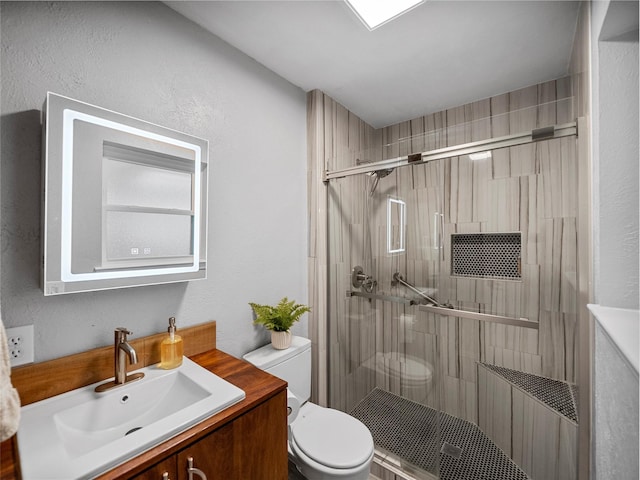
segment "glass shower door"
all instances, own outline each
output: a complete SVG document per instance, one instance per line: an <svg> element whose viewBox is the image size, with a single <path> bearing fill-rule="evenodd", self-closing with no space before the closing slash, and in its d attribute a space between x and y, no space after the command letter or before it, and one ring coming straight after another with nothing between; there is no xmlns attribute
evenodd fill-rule
<svg viewBox="0 0 640 480"><path fill-rule="evenodd" d="M352 176L332 181L329 185L330 385L330 404L359 418L372 431L378 452L385 461L430 479L438 477L440 440L439 414L440 406L438 343L437 327L434 316L418 310L417 305L424 303L423 293L433 295L437 292L442 250L442 163L435 162L428 165ZM416 290L409 290L396 280L398 275L416 282Z"/></svg>

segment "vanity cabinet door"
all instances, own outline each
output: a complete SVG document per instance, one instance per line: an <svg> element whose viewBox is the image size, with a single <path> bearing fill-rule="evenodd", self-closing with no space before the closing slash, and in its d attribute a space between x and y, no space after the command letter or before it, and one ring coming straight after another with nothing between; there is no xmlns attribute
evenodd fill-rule
<svg viewBox="0 0 640 480"><path fill-rule="evenodd" d="M206 480L287 480L288 472L286 402L286 392L283 391L232 421L174 455L156 464L138 475L129 478L133 480L204 480L200 473L206 476ZM189 466L198 470L189 475ZM168 479L162 477L166 472Z"/></svg>
<svg viewBox="0 0 640 480"><path fill-rule="evenodd" d="M287 480L288 474L287 435L288 431L287 418L287 403L286 392L283 391L236 421L236 448L239 453L236 471L239 475L238 479L267 480Z"/></svg>
<svg viewBox="0 0 640 480"><path fill-rule="evenodd" d="M226 425L177 454L177 466L179 474L178 480L205 480L194 473L191 478L188 471L190 458L193 459L192 466L202 471L206 476L206 480L235 480L240 478L234 470L234 433L236 421Z"/></svg>
<svg viewBox="0 0 640 480"><path fill-rule="evenodd" d="M177 466L180 480L203 480L195 472L191 479L188 473L189 458L193 459L192 465L203 472L208 480L286 480L288 476L286 402L286 392L281 392L274 397L259 405L234 421L217 430L201 440L178 453Z"/></svg>

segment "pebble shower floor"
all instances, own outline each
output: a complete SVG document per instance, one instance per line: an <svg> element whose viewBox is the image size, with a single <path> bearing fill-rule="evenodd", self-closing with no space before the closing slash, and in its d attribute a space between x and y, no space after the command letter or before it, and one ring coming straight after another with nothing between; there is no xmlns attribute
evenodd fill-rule
<svg viewBox="0 0 640 480"><path fill-rule="evenodd" d="M435 474L438 462L441 480L529 480L528 476L483 433L476 425L415 402L410 401L376 387L352 410L351 415L363 422L371 431L376 445L404 459L415 466ZM441 452L442 444L448 447L443 450L455 451L454 446L462 450L458 458ZM438 442L438 422L441 436Z"/></svg>

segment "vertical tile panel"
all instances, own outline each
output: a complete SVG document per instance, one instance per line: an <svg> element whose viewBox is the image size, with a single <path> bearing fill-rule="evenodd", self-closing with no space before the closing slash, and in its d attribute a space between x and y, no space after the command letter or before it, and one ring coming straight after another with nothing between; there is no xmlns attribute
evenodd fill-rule
<svg viewBox="0 0 640 480"><path fill-rule="evenodd" d="M525 459L525 452L528 448L527 430L531 426L526 423L524 394L518 388L512 388L512 414L511 437L511 458L517 465L522 466Z"/></svg>
<svg viewBox="0 0 640 480"><path fill-rule="evenodd" d="M529 373L536 375L543 376L542 361L542 357L539 355L528 354L524 353L523 358L524 363L523 370L524 372Z"/></svg>
<svg viewBox="0 0 640 480"><path fill-rule="evenodd" d="M490 181L490 199L491 211L488 223L488 232L510 232L519 230L520 216L519 199L520 201L520 181L516 178L507 178Z"/></svg>
<svg viewBox="0 0 640 480"><path fill-rule="evenodd" d="M478 399L478 425L491 440L508 455L511 455L511 419L512 415L511 392L511 385L500 377L480 365L478 368L478 391L481 392L481 398Z"/></svg>
<svg viewBox="0 0 640 480"><path fill-rule="evenodd" d="M419 153L423 152L427 150L426 145L424 131L425 133L424 117L419 117L410 121L410 137L411 135L409 153Z"/></svg>
<svg viewBox="0 0 640 480"><path fill-rule="evenodd" d="M487 432L488 417L489 413L487 410L488 408L488 397L492 391L488 383L488 376L492 374L483 366L477 363L477 382L476 386L477 396L477 424L483 432Z"/></svg>
<svg viewBox="0 0 640 480"><path fill-rule="evenodd" d="M538 159L540 166L540 172L544 179L543 186L543 196L545 208L545 217L562 217L563 210L562 187L562 175L563 165L561 153L561 139L540 142L536 143Z"/></svg>
<svg viewBox="0 0 640 480"><path fill-rule="evenodd" d="M446 318L445 322L447 334L446 352L447 366L447 375L451 377L458 378L459 376L459 359L458 332L459 320L455 317L444 317Z"/></svg>
<svg viewBox="0 0 640 480"><path fill-rule="evenodd" d="M540 269L538 265L524 265L523 271L522 286L523 290L522 295L522 303L521 316L530 320L537 320L539 315L540 281Z"/></svg>
<svg viewBox="0 0 640 480"><path fill-rule="evenodd" d="M496 96L491 98L492 126L492 136L497 137L509 135L511 133L509 120L510 98L509 94ZM492 151L493 177L494 179L510 177L510 149L504 148Z"/></svg>
<svg viewBox="0 0 640 480"><path fill-rule="evenodd" d="M471 136L470 129L466 128L465 122L467 121L470 116L470 105L466 105L446 110L447 146L453 146L471 142ZM469 110L469 114L467 114L467 110Z"/></svg>
<svg viewBox="0 0 640 480"><path fill-rule="evenodd" d="M444 401L442 410L447 413L454 416L459 417L461 414L459 406L460 393L459 388L459 379L447 375L444 378Z"/></svg>
<svg viewBox="0 0 640 480"><path fill-rule="evenodd" d="M510 160L510 177L516 177L530 175L538 173L539 168L535 152L536 152L536 144L525 144L509 148ZM535 112L529 112L530 115L535 115Z"/></svg>
<svg viewBox="0 0 640 480"><path fill-rule="evenodd" d="M563 314L564 340L563 351L564 367L564 376L560 378L572 383L577 383L577 375L576 354L578 346L577 314Z"/></svg>
<svg viewBox="0 0 640 480"><path fill-rule="evenodd" d="M510 129L511 133L520 133L527 132L536 128L538 121L538 113L535 107L538 103L538 86L531 86L510 93ZM516 176L529 174L535 172L535 144L528 144L510 149L511 165L511 176Z"/></svg>
<svg viewBox="0 0 640 480"><path fill-rule="evenodd" d="M465 395L466 404L465 407L465 419L470 422L477 424L478 420L477 415L477 401L478 403L477 395L476 382L465 381L464 383L466 388Z"/></svg>
<svg viewBox="0 0 640 480"><path fill-rule="evenodd" d="M561 183L560 190L562 197L562 208L561 215L564 217L577 217L578 197L577 193L578 187L578 177L576 147L576 140L572 137L559 139L561 171Z"/></svg>
<svg viewBox="0 0 640 480"><path fill-rule="evenodd" d="M578 440L578 428L575 424L564 419L560 420L559 443L558 478L562 480L577 480L577 466L578 454L577 450Z"/></svg>
<svg viewBox="0 0 640 480"><path fill-rule="evenodd" d="M538 108L538 116L537 127L545 127L557 124L556 106L555 102L556 98L556 80L550 81L538 85L538 102L540 105Z"/></svg>
<svg viewBox="0 0 640 480"><path fill-rule="evenodd" d="M458 223L458 214L460 210L459 190L461 185L459 179L461 175L460 170L460 157L452 157L448 163L449 171L450 173L447 179L449 183L449 187L445 201L448 206L448 211L449 215L446 223Z"/></svg>
<svg viewBox="0 0 640 480"><path fill-rule="evenodd" d="M471 103L470 129L471 141L477 141L491 138L491 99L485 99Z"/></svg>
<svg viewBox="0 0 640 480"><path fill-rule="evenodd" d="M572 217L562 219L561 261L560 270L561 279L560 284L560 311L567 313L577 313L577 293L576 289L577 285L577 236L576 219Z"/></svg>
<svg viewBox="0 0 640 480"><path fill-rule="evenodd" d="M558 466L559 438L559 431L560 419L546 407L532 399L530 399L534 413L533 436L533 461L531 475L534 480L565 480L558 478L557 474Z"/></svg>
<svg viewBox="0 0 640 480"><path fill-rule="evenodd" d="M570 76L569 76L556 80L556 96L557 100L556 113L556 120L558 124L562 124L574 121L578 115L574 111L572 94L572 77Z"/></svg>
<svg viewBox="0 0 640 480"><path fill-rule="evenodd" d="M522 179L522 183L528 182L527 193L528 193L527 204L527 210L521 214L521 228L526 234L522 240L526 245L526 257L523 257L523 262L530 265L538 264L538 239L539 233L538 194L538 175L531 175Z"/></svg>
<svg viewBox="0 0 640 480"><path fill-rule="evenodd" d="M456 223L473 222L473 174L474 172L473 163L467 155L457 157L457 206L456 217Z"/></svg>
<svg viewBox="0 0 640 480"><path fill-rule="evenodd" d="M486 159L472 161L472 175L473 179L472 186L472 216L471 221L476 222L487 221L490 217L489 209L490 203L490 194L489 183L492 178L492 161L490 157Z"/></svg>
<svg viewBox="0 0 640 480"><path fill-rule="evenodd" d="M509 94L510 110L509 121L510 119L510 129L511 133L517 133L535 129L537 125L537 111L536 107L538 103L538 85L527 87L514 91Z"/></svg>

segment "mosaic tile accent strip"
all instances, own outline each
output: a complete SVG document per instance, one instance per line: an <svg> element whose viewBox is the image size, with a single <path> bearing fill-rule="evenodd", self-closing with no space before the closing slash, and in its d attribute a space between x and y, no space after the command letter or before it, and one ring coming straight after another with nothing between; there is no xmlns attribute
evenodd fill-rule
<svg viewBox="0 0 640 480"><path fill-rule="evenodd" d="M476 425L377 388L375 388L352 410L351 415L360 420L370 429L375 442L378 447L393 453L420 468L432 473L436 473L438 462L440 467L440 478L444 480L529 480L528 476L485 435ZM446 454L440 454L440 446L444 442L461 449L462 453L458 459ZM442 435L438 439L438 429Z"/></svg>
<svg viewBox="0 0 640 480"><path fill-rule="evenodd" d="M451 234L451 274L457 276L463 276L489 278L522 279L520 264L521 260L521 233L501 233Z"/></svg>
<svg viewBox="0 0 640 480"><path fill-rule="evenodd" d="M494 372L539 400L567 418L578 423L576 398L577 400L578 387L573 384L506 368L488 364L482 363L480 364Z"/></svg>
<svg viewBox="0 0 640 480"><path fill-rule="evenodd" d="M575 384L570 384L570 386L574 402L576 412L579 411L579 403L578 386Z"/></svg>

